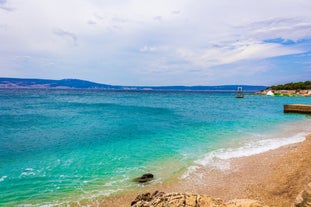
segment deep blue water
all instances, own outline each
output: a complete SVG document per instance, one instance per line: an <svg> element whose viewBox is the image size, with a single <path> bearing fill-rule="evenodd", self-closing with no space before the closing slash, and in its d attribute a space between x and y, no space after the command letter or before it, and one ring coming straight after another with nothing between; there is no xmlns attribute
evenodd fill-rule
<svg viewBox="0 0 311 207"><path fill-rule="evenodd" d="M134 188L136 184L132 182L133 178L145 172L153 172L159 180L164 182L177 173L184 171L196 161L207 153L223 148L239 147L252 139L258 139L258 134L277 131L282 124L298 122L310 119L307 115L283 114L283 105L290 103L302 103L311 104L311 98L303 97L272 97L253 95L247 95L242 99L236 99L233 93L179 92L150 92L55 90L0 90L0 206L13 206L31 204L36 205L64 203L79 200L107 196L125 189ZM174 163L172 168L167 166Z"/></svg>

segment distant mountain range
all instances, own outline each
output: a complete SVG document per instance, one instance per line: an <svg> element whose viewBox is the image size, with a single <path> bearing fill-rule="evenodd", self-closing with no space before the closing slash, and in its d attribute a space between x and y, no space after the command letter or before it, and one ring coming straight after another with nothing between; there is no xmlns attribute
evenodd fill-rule
<svg viewBox="0 0 311 207"><path fill-rule="evenodd" d="M229 92L232 91L236 91L238 87L243 87L243 90L247 92L254 92L262 90L267 88L267 86L240 85L231 85L209 86L122 86L102 84L83 80L75 79L50 80L48 79L33 79L11 78L0 78L0 88L5 88L10 89L14 88L19 89L17 88L40 89L90 89L113 90L139 90L170 91L221 91L219 92L225 91Z"/></svg>

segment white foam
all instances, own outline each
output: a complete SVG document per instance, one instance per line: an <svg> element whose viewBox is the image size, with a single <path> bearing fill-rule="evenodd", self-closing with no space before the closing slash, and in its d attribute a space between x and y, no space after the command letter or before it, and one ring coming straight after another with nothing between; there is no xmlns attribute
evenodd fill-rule
<svg viewBox="0 0 311 207"><path fill-rule="evenodd" d="M20 175L20 177L27 176L32 176L37 175L33 172L22 172Z"/></svg>
<svg viewBox="0 0 311 207"><path fill-rule="evenodd" d="M93 200L103 196L106 197L123 190L118 188L119 189L109 190L103 190L97 191L99 190L89 191L82 191L84 194L84 196L80 196L79 198L72 199L68 199L65 201L53 201L48 203L28 204L20 204L16 206L19 207L44 207L63 206L71 206L72 204L76 204L79 206L86 206L84 207L90 206L94 206L90 204L91 205L80 204L81 201L95 201ZM96 206L100 206L98 202Z"/></svg>
<svg viewBox="0 0 311 207"><path fill-rule="evenodd" d="M230 169L230 159L235 158L244 157L258 154L262 153L279 148L284 146L301 142L305 141L305 136L309 133L299 133L290 137L276 138L266 139L250 142L241 147L235 148L220 149L207 153L203 158L199 159L194 162L197 165L190 166L187 170L181 177L183 179L187 178L192 174L196 172L199 168L207 166L220 170L224 171Z"/></svg>
<svg viewBox="0 0 311 207"><path fill-rule="evenodd" d="M199 166L191 166L189 167L188 167L187 171L180 177L183 179L184 179L190 176L190 175L198 170Z"/></svg>
<svg viewBox="0 0 311 207"><path fill-rule="evenodd" d="M8 176L3 176L0 178L0 182L3 182L7 177Z"/></svg>
<svg viewBox="0 0 311 207"><path fill-rule="evenodd" d="M123 190L124 189L116 188L118 189L102 190L85 191L81 191L85 194L82 197L82 195L78 198L77 198L72 202L76 202L80 203L82 201L87 201L85 200L93 201L100 197L107 197L118 192ZM68 202L70 202L69 200Z"/></svg>
<svg viewBox="0 0 311 207"><path fill-rule="evenodd" d="M121 183L123 183L129 180L129 178L125 177L125 178L117 180L113 180L104 184L103 186L107 187L116 186L117 186Z"/></svg>
<svg viewBox="0 0 311 207"><path fill-rule="evenodd" d="M20 175L20 177L33 176L37 174L35 173L33 168L26 168L25 167L24 172L23 171Z"/></svg>
<svg viewBox="0 0 311 207"><path fill-rule="evenodd" d="M202 165L204 166L212 164L213 161L218 160L227 160L229 159L242 157L254 155L258 154L279 148L283 146L284 146L296 143L303 142L305 139L306 133L300 133L290 137L284 138L266 139L253 142L247 144L243 146L238 148L220 149L209 153L205 155L202 159L195 161L196 164Z"/></svg>
<svg viewBox="0 0 311 207"><path fill-rule="evenodd" d="M97 198L103 196L107 197L108 196L113 194L122 190L123 189L118 188L118 189L111 190L97 191L95 194L94 192L90 195L82 199L89 199L93 198L91 199Z"/></svg>
<svg viewBox="0 0 311 207"><path fill-rule="evenodd" d="M68 206L69 204L67 203L49 203L45 204L19 204L18 207L46 207L61 206L65 206L63 205Z"/></svg>
<svg viewBox="0 0 311 207"><path fill-rule="evenodd" d="M33 171L33 168L27 168L24 170L29 171Z"/></svg>

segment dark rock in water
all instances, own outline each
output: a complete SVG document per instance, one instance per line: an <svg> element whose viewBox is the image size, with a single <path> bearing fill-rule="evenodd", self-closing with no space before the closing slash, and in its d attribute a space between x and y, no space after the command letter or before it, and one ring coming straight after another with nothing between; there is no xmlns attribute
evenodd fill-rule
<svg viewBox="0 0 311 207"><path fill-rule="evenodd" d="M145 173L147 174L143 174L142 177L150 178L150 179L154 178L154 175L150 173Z"/></svg>
<svg viewBox="0 0 311 207"><path fill-rule="evenodd" d="M145 173L147 174L144 174L140 177L134 179L135 182L144 183L150 181L154 178L154 175L150 173Z"/></svg>

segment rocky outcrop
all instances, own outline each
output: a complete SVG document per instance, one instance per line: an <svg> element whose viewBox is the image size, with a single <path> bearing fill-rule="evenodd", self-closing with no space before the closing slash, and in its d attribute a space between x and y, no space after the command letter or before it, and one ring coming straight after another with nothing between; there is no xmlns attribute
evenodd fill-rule
<svg viewBox="0 0 311 207"><path fill-rule="evenodd" d="M258 201L249 199L236 199L231 201L230 201L226 203L226 207L267 207L269 206L265 205Z"/></svg>
<svg viewBox="0 0 311 207"><path fill-rule="evenodd" d="M215 199L212 198L208 196L191 194L179 193L165 193L156 191L156 192L152 194L148 193L139 195L132 203L131 206L134 207L168 207L166 206L173 207L225 207L221 200Z"/></svg>
<svg viewBox="0 0 311 207"><path fill-rule="evenodd" d="M295 203L291 206L294 207L311 207L311 183L309 183L307 187L300 193L299 194L297 197Z"/></svg>
<svg viewBox="0 0 311 207"><path fill-rule="evenodd" d="M142 194L136 197L136 198L131 204L132 207L268 207L255 200L244 199L240 199L229 201L228 203L224 203L222 200L213 198L209 196L203 195L192 194L182 193L167 193L155 191L153 194L149 193Z"/></svg>
<svg viewBox="0 0 311 207"><path fill-rule="evenodd" d="M167 193L156 191L153 194L149 193L142 194L137 196L135 200L131 203L131 207L270 207L258 201L249 199L238 199L232 200L226 203L219 199L216 199L209 196L203 195L183 193ZM295 202L290 207L311 207L311 183L309 183L303 191L299 193L299 194L296 198Z"/></svg>

